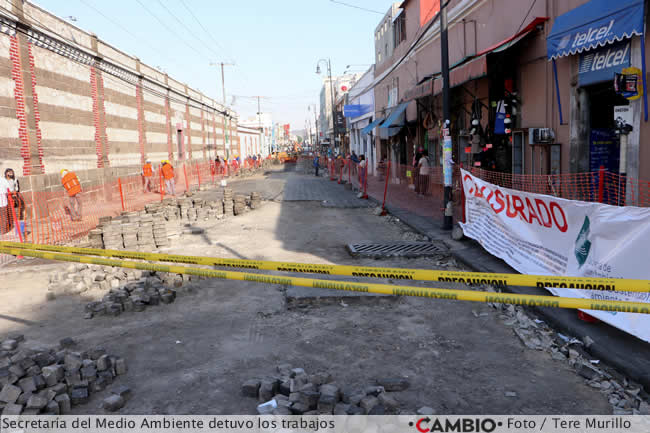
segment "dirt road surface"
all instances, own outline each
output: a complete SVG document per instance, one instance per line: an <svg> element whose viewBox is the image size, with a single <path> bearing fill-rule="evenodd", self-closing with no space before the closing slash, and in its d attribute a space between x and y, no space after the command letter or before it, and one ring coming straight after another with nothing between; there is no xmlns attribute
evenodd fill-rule
<svg viewBox="0 0 650 433"><path fill-rule="evenodd" d="M92 292L45 301L48 273L66 268L66 264L38 264L0 269L0 337L15 331L26 335L26 345L53 345L66 336L76 339L82 349L100 345L127 360L128 373L117 380L130 385L134 394L120 414L255 414L256 400L240 395L241 384L247 379L272 375L279 364L286 363L311 371L329 371L338 385L364 387L385 376L407 377L411 387L395 394L403 413L414 413L420 406L430 406L439 413L460 414L610 414L612 410L605 396L592 388L563 361L555 360L546 352L527 349L492 307L484 304L410 298L363 300L321 305L317 302L303 308L287 309L285 287L233 281L201 280L181 292L176 303L149 308L143 312L84 320L83 304L104 294ZM236 191L260 191L267 200L261 209L214 223L201 234L185 235L168 250L176 253L337 264L361 263L380 266L433 268L455 266L444 259L408 259L362 260L351 258L344 245L359 241L403 241L406 227L387 218L375 216L366 204L325 180L285 171L232 184ZM74 408L75 413L103 413L101 402L107 391L94 395L87 405Z"/></svg>

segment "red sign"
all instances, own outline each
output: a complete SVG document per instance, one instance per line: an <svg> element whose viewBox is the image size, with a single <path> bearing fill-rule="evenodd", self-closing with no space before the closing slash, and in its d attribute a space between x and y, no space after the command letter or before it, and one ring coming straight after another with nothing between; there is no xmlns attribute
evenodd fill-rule
<svg viewBox="0 0 650 433"><path fill-rule="evenodd" d="M284 131L286 136L290 135L290 124L286 124L282 126L284 126Z"/></svg>
<svg viewBox="0 0 650 433"><path fill-rule="evenodd" d="M420 27L421 27L428 23L440 10L440 6L441 0L420 0Z"/></svg>
<svg viewBox="0 0 650 433"><path fill-rule="evenodd" d="M348 90L347 86L343 85L342 87L341 85L341 90L344 92Z"/></svg>

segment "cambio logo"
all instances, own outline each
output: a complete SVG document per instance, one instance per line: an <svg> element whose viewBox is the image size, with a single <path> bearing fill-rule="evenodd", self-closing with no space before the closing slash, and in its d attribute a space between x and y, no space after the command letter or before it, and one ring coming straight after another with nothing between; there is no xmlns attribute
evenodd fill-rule
<svg viewBox="0 0 650 433"><path fill-rule="evenodd" d="M501 426L502 422L497 422L490 418L481 419L467 418L459 418L453 421L447 418L443 420L436 418L432 419L428 417L419 419L416 423L410 422L409 425L414 427L421 433L444 432L475 433L489 433L494 431L497 426Z"/></svg>

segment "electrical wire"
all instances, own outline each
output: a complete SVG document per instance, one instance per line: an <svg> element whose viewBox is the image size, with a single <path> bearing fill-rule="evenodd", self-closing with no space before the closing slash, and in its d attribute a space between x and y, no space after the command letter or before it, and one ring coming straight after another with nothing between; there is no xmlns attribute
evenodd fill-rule
<svg viewBox="0 0 650 433"><path fill-rule="evenodd" d="M385 15L382 12L373 10L358 6L350 4L335 0L330 0L330 2L357 9L382 15Z"/></svg>
<svg viewBox="0 0 650 433"><path fill-rule="evenodd" d="M207 48L210 51L217 56L221 56L215 51L200 38L194 33L190 27L189 27L165 5L161 0L157 0L158 2L167 12L173 18L183 27L187 30L190 35L191 35Z"/></svg>
<svg viewBox="0 0 650 433"><path fill-rule="evenodd" d="M203 57L203 53L199 52L194 46L190 44L186 41L176 32L166 24L156 15L147 8L140 0L136 0L144 10L152 16L164 27L171 33L175 35L177 38L200 56Z"/></svg>
<svg viewBox="0 0 650 433"><path fill-rule="evenodd" d="M118 21L111 18L98 9L93 5L89 3L85 0L78 0L83 4L97 13L103 17L112 24L117 26L131 36L136 40L144 42L151 48L163 57L167 58L167 60L171 60L166 56L169 54L160 50L160 49L141 37L142 36L137 36L133 33L125 26Z"/></svg>
<svg viewBox="0 0 650 433"><path fill-rule="evenodd" d="M180 0L185 9L189 12L192 17L198 24L201 28L219 48L225 52L229 58L228 61L233 64L236 63L235 59L230 54L227 49L222 46L212 35L208 29L206 28L187 5L184 0Z"/></svg>

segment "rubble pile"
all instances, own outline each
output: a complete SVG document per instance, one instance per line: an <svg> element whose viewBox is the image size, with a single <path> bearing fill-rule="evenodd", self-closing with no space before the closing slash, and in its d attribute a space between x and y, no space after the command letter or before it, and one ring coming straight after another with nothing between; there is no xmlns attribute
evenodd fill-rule
<svg viewBox="0 0 650 433"><path fill-rule="evenodd" d="M171 304L176 298L176 290L162 285L162 280L154 276L145 278L144 281L131 282L115 288L111 288L101 301L96 301L88 303L85 308L86 315L85 318L89 319L99 315L118 316L123 312L144 311L147 306L153 306L161 304Z"/></svg>
<svg viewBox="0 0 650 433"><path fill-rule="evenodd" d="M575 370L577 374L584 378L589 386L606 394L613 411L613 415L650 415L650 406L647 401L648 396L643 390L641 385L636 384L614 371L600 366L600 361L590 356L587 350L594 342L588 335L581 339L569 337L555 331L541 320L532 318L526 313L523 307L506 304L489 304L500 312L499 317L506 326L512 327L513 331L527 348L536 350L545 351L555 360L566 362ZM476 317L489 314L472 311ZM493 287L487 289L493 291Z"/></svg>
<svg viewBox="0 0 650 433"><path fill-rule="evenodd" d="M322 372L314 374L307 374L303 368L293 368L287 364L277 366L277 374L261 379L251 379L242 384L242 394L249 397L256 398L260 404L257 408L259 415L323 415L373 415L400 414L400 403L393 393L403 391L409 387L409 382L403 378L385 378L377 380L375 384L362 389L349 387L341 388L333 382L332 376L328 373Z"/></svg>
<svg viewBox="0 0 650 433"><path fill-rule="evenodd" d="M118 377L127 373L126 361L122 358L107 354L105 349L99 347L83 352L79 352L71 350L77 344L70 338L63 339L57 348L36 350L18 347L25 337L18 335L3 341L0 347L0 412L3 416L12 415L36 415L40 414L63 415L70 413L72 406L85 404L93 393L98 393L110 387L111 395L104 400L104 409L114 411L122 408L132 393L127 386L114 384Z"/></svg>

